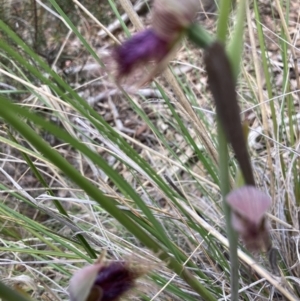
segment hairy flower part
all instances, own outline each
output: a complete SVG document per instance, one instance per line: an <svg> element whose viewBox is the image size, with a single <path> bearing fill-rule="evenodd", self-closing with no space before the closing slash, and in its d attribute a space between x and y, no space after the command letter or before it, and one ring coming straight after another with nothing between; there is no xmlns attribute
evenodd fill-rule
<svg viewBox="0 0 300 301"><path fill-rule="evenodd" d="M151 29L147 29L143 31L138 33L131 38L115 49L114 56L118 66L118 74L117 79L118 79L131 73L133 69L139 66L152 61L157 64L168 54L170 46L168 42L160 37Z"/></svg>
<svg viewBox="0 0 300 301"><path fill-rule="evenodd" d="M160 36L165 39L172 40L176 40L183 30L187 28L193 21L197 12L199 11L200 7L200 0L155 0L153 5L152 16L152 26L155 32Z"/></svg>
<svg viewBox="0 0 300 301"><path fill-rule="evenodd" d="M135 279L139 277L144 272L139 272L137 269L130 266L124 262L114 262L107 265L100 263L85 267L75 273L70 281L69 288L70 301L115 301L117 300L135 286Z"/></svg>
<svg viewBox="0 0 300 301"><path fill-rule="evenodd" d="M152 62L152 68L148 69L148 73L142 72L140 78L132 80L137 86L141 86L147 83L165 69L169 61L177 50L177 46L182 36L182 31L191 24L199 7L199 0L155 0L154 3L152 17L152 24L150 28L136 34L115 49L113 53L113 57L117 66L117 74L116 78L119 85L124 79L128 79L139 67L150 67Z"/></svg>
<svg viewBox="0 0 300 301"><path fill-rule="evenodd" d="M232 216L231 220L233 228L239 233L247 248L252 251L257 251L263 248L268 250L271 245L267 223L265 218L265 214L271 204L271 198L266 194L260 191L253 186L244 186L233 191L227 195L226 200L232 211Z"/></svg>

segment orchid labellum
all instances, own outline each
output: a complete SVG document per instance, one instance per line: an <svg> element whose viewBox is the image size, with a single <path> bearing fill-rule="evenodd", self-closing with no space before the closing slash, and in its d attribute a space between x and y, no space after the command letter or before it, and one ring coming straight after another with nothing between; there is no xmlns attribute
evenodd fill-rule
<svg viewBox="0 0 300 301"><path fill-rule="evenodd" d="M268 228L265 216L266 213L271 204L271 198L266 194L262 192L253 186L244 186L234 190L226 196L226 201L231 208L232 214L232 227L238 232L248 249L252 251L257 251L263 248L268 250L270 246L270 241Z"/></svg>

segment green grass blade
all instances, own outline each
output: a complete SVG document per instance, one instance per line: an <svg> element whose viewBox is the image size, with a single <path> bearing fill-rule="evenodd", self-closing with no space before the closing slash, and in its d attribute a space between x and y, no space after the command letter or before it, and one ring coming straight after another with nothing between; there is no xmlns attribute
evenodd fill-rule
<svg viewBox="0 0 300 301"><path fill-rule="evenodd" d="M178 261L171 257L141 228L111 202L111 200L107 197L98 189L85 178L72 166L55 151L50 148L30 127L20 120L16 113L20 113L33 121L44 121L26 110L17 107L5 99L0 96L0 100L2 104L6 109L0 112L0 115L38 150L54 164L63 170L66 175L71 179L91 197L97 202L109 213L113 216L134 235L149 248L154 252L158 254L161 259L168 262L168 266L190 285L195 291L208 300L216 300L199 281L188 272ZM48 124L47 128L48 130L52 128L56 133L62 131ZM78 149L82 149L82 144L74 139L73 142L77 144ZM170 250L174 250L176 248L171 247ZM70 142L72 140L70 136L69 138ZM170 245L171 241L166 245Z"/></svg>
<svg viewBox="0 0 300 301"><path fill-rule="evenodd" d="M0 297L3 298L3 301L34 301L30 298L28 298L14 290L5 285L0 281Z"/></svg>

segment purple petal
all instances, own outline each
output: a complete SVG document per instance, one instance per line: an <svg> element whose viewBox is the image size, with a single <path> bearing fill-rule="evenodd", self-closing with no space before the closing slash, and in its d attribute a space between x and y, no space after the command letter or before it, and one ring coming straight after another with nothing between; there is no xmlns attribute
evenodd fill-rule
<svg viewBox="0 0 300 301"><path fill-rule="evenodd" d="M170 49L170 42L163 39L156 35L152 29L147 29L135 35L120 46L115 49L114 57L118 65L118 69L119 77L129 74L136 66L143 63L147 64L151 61L158 62L162 60L168 53Z"/></svg>
<svg viewBox="0 0 300 301"><path fill-rule="evenodd" d="M235 212L242 216L243 218L256 225L259 225L266 212L271 204L271 198L266 194L262 192L253 186L243 186L243 187L236 189L227 195L226 200L234 212Z"/></svg>

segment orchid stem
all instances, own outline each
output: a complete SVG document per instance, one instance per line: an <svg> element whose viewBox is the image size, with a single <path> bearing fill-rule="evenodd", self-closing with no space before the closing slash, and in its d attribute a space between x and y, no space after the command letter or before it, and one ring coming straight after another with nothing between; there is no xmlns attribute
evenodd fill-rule
<svg viewBox="0 0 300 301"><path fill-rule="evenodd" d="M229 172L228 165L229 158L228 151L227 140L224 132L222 126L218 120L218 141L219 165L220 187L223 200L223 205L227 228L227 233L229 244L229 248L231 268L231 301L238 301L239 296L238 291L238 256L237 252L238 242L238 237L236 231L232 228L231 219L231 210L225 199L230 190Z"/></svg>
<svg viewBox="0 0 300 301"><path fill-rule="evenodd" d="M190 40L194 42L195 44L201 48L206 48L210 45L215 41L215 38L210 35L201 25L197 24L192 24L187 30L187 34Z"/></svg>
<svg viewBox="0 0 300 301"><path fill-rule="evenodd" d="M231 119L228 119L223 110L224 101L224 97L229 96L229 101L235 102L234 105L238 107L235 91L236 74L232 74L232 67L223 47L219 44L213 42L217 41L211 37L200 25L192 25L188 31L189 38L197 45L206 50L206 57L205 61L211 90L217 106L218 124L218 141L220 184L220 188L223 200L223 205L227 228L227 233L229 242L229 246L231 269L231 301L238 301L239 297L238 289L239 283L237 245L238 247L238 235L232 227L231 220L231 210L225 201L226 197L230 190L230 186L228 145L227 138L231 135L230 125L232 125ZM222 6L226 10L220 13L222 20L225 29L222 29L222 24L220 19L218 25L218 37L220 41L224 43L227 34L228 20L231 5L231 1L225 0ZM241 127L239 115L237 115L238 119L233 120L235 127ZM214 61L216 58L220 59L220 65L216 65ZM228 76L233 78L229 78L229 87L227 86ZM228 107L224 110L228 113ZM235 73L237 68L234 69Z"/></svg>

